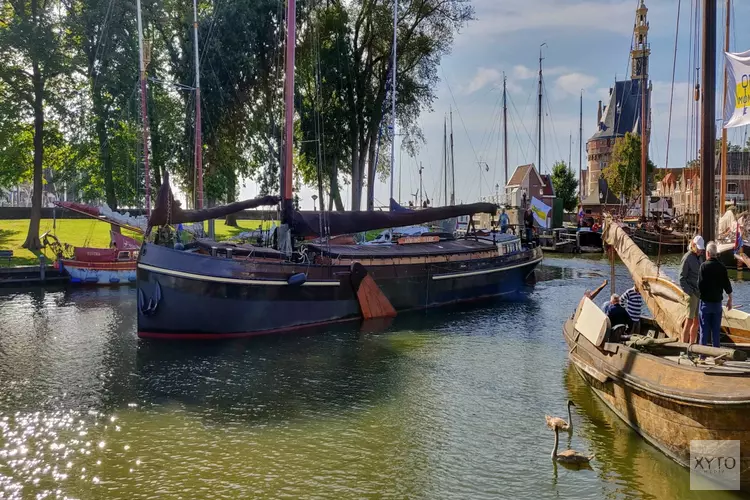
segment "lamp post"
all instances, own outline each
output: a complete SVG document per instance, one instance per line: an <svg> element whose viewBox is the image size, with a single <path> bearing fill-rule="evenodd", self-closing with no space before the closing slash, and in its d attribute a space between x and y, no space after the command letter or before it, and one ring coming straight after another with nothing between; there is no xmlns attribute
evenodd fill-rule
<svg viewBox="0 0 750 500"><path fill-rule="evenodd" d="M312 197L311 197L314 203L314 211L317 211L316 205L316 201L318 198L318 196L314 194L313 193Z"/></svg>

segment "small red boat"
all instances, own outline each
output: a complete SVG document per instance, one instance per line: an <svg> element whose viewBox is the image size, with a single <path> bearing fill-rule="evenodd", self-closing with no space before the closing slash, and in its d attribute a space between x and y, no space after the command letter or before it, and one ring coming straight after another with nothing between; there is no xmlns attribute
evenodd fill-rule
<svg viewBox="0 0 750 500"><path fill-rule="evenodd" d="M66 244L61 244L55 235L46 232L42 237L43 245L50 247L56 256L55 267L65 271L70 275L72 283L99 285L113 285L136 284L136 266L140 245L139 241L115 231L110 231L111 242L109 248L76 247ZM129 222L135 219L125 215L113 213L107 209L101 209L87 205L69 202L57 202L58 206L89 216L98 220L142 234L141 228ZM111 217L116 214L116 218Z"/></svg>

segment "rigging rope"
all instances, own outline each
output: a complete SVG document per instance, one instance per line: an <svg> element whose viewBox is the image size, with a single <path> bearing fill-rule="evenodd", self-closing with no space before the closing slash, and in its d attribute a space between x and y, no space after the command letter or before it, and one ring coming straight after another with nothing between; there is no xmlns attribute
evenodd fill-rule
<svg viewBox="0 0 750 500"><path fill-rule="evenodd" d="M678 0L676 24L675 35L675 39L673 53L672 78L671 81L668 120L667 139L665 157L665 168L669 169L669 162L668 164L669 154L671 133L672 115L673 111L674 89L675 83L676 65L678 49L679 26L680 20L681 0Z"/></svg>

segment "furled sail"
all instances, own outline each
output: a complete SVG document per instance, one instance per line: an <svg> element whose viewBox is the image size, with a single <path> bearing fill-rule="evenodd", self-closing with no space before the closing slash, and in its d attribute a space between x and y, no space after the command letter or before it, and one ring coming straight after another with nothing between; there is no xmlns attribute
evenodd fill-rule
<svg viewBox="0 0 750 500"><path fill-rule="evenodd" d="M169 175L165 172L164 180L159 190L154 208L149 219L149 227L161 226L168 224L175 224L197 222L220 218L248 209L264 206L271 206L279 203L279 196L267 196L199 210L183 210L174 198L169 185Z"/></svg>
<svg viewBox="0 0 750 500"><path fill-rule="evenodd" d="M324 227L325 235L332 236L362 232L372 230L407 226L437 221L467 215L482 213L495 214L498 209L497 205L490 203L476 203L472 204L440 207L415 210L397 211L327 212L294 212L293 228L295 235L303 237L311 236L316 237L322 236L319 228Z"/></svg>
<svg viewBox="0 0 750 500"><path fill-rule="evenodd" d="M625 232L619 224L606 217L602 235L604 243L613 247L630 272L634 281L638 286L645 303L653 314L655 319L667 335L674 338L680 338L683 323L686 317L686 302L687 296L678 286L662 273L660 273L658 268L640 249Z"/></svg>

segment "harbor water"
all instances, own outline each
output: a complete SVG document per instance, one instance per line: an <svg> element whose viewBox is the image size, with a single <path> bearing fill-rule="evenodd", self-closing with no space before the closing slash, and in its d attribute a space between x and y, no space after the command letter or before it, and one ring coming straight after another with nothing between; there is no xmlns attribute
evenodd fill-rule
<svg viewBox="0 0 750 500"><path fill-rule="evenodd" d="M637 436L595 397L569 363L560 328L587 289L594 288L610 277L610 265L602 258L547 258L537 272L538 281L525 297L513 301L402 315L389 325L346 325L309 334L209 343L146 342L136 339L136 292L131 288L15 291L0 294L0 498L159 499L196 498L286 498L549 499L706 498L689 487L689 473ZM550 460L554 434L545 427L544 414L566 417L566 400L573 400L573 435L561 434L561 446L596 456L590 469L570 470ZM737 279L735 304L750 304L750 286ZM619 293L631 285L624 266L616 266L616 288ZM711 499L735 498L730 493L711 492ZM668 274L677 274L673 260L663 267Z"/></svg>

